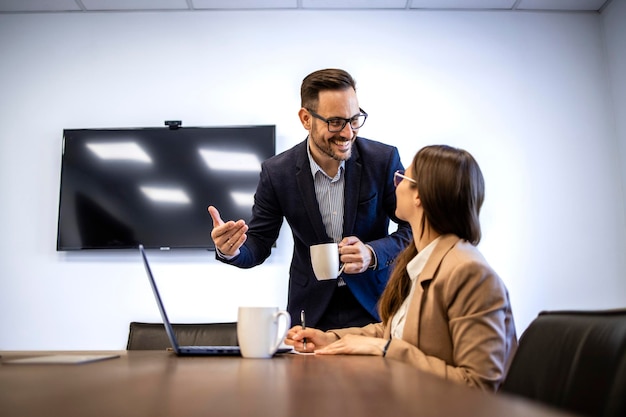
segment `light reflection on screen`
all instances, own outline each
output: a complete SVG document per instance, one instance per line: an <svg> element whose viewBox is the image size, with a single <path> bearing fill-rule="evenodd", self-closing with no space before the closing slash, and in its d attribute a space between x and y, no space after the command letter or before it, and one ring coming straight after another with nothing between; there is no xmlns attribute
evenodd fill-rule
<svg viewBox="0 0 626 417"><path fill-rule="evenodd" d="M156 187L140 186L140 190L149 198L154 202L187 204L191 203L189 196L184 191L180 189L164 188Z"/></svg>
<svg viewBox="0 0 626 417"><path fill-rule="evenodd" d="M116 143L86 143L86 147L103 160L124 160L151 163L152 161L148 154L135 142L118 142Z"/></svg>
<svg viewBox="0 0 626 417"><path fill-rule="evenodd" d="M214 170L231 171L241 171L260 172L261 168L261 162L256 154L244 152L227 152L204 149L200 149L199 152L209 168Z"/></svg>
<svg viewBox="0 0 626 417"><path fill-rule="evenodd" d="M252 206L254 202L254 192L240 192L234 191L230 193L230 194L234 202L238 205L245 207L252 207Z"/></svg>

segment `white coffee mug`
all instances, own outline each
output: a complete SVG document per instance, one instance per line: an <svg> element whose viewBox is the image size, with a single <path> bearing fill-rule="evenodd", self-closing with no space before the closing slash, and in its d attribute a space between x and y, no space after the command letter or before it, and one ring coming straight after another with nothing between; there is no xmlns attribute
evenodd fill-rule
<svg viewBox="0 0 626 417"><path fill-rule="evenodd" d="M310 247L310 253L313 270L315 275L318 280L324 280L335 279L340 275L344 268L339 268L340 261L338 247L337 243L327 243L323 244L314 245Z"/></svg>
<svg viewBox="0 0 626 417"><path fill-rule="evenodd" d="M239 307L238 311L237 332L238 341L243 358L271 358L276 352L282 343L291 325L291 321L290 314L286 311L281 311L276 307ZM281 316L285 319L284 327L279 333L279 322Z"/></svg>

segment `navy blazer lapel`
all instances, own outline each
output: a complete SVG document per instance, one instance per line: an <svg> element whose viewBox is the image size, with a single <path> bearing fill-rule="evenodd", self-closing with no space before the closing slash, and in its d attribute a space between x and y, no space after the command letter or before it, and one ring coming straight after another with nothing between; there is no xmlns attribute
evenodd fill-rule
<svg viewBox="0 0 626 417"><path fill-rule="evenodd" d="M297 153L296 158L296 180L301 197L304 204L303 208L307 214L318 241L317 243L327 243L331 241L327 234L319 208L319 204L317 200L307 152L308 137L301 148Z"/></svg>
<svg viewBox="0 0 626 417"><path fill-rule="evenodd" d="M350 236L354 234L355 225L359 199L362 170L362 165L358 148L358 137L353 145L351 158L346 161L345 166L344 210L344 214L343 237Z"/></svg>

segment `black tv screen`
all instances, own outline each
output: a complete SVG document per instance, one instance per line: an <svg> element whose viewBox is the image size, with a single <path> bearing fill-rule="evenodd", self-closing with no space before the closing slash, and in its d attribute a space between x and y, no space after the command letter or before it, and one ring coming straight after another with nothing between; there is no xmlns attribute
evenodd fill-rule
<svg viewBox="0 0 626 417"><path fill-rule="evenodd" d="M215 249L210 235L213 224L206 208L212 204L219 209L224 220L250 219L254 193L258 182L261 162L275 154L275 125L259 126L114 129L64 129L60 190L57 242L57 251L136 248L141 243L147 248L171 249L178 248L194 248Z"/></svg>

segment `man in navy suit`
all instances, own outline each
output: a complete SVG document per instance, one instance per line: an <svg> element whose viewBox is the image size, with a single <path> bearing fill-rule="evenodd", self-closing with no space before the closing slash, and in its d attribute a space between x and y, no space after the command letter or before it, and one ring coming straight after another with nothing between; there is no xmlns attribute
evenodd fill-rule
<svg viewBox="0 0 626 417"><path fill-rule="evenodd" d="M212 238L215 244L217 259L244 269L261 264L270 254L285 218L290 226L295 241L291 266L287 308L294 324L299 323L301 310L306 310L307 324L323 330L365 325L379 320L377 302L388 280L391 265L400 251L411 241L410 226L395 217L396 200L393 182L394 171L403 169L397 148L357 136L358 130L366 120L368 114L359 107L354 79L341 69L326 69L311 73L302 81L299 117L308 134L307 139L290 149L265 161L262 167L249 225L242 220L224 222L215 206L208 207L213 221ZM337 241L344 272L337 280L318 281L313 272L309 249L312 245ZM389 235L389 219L399 224L397 230Z"/></svg>

